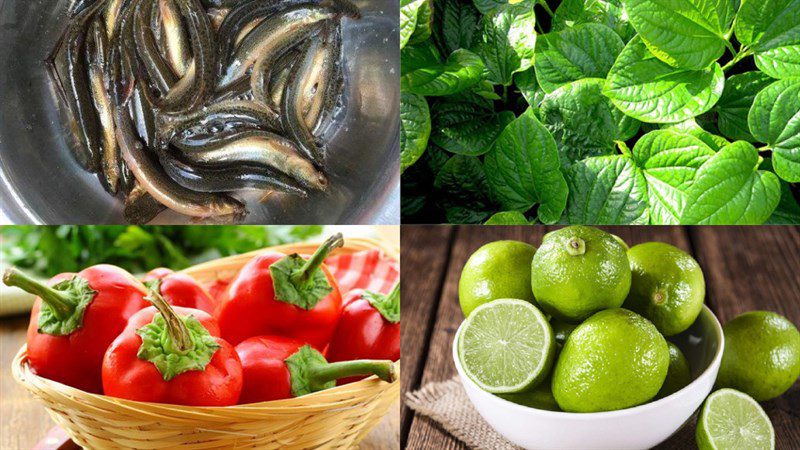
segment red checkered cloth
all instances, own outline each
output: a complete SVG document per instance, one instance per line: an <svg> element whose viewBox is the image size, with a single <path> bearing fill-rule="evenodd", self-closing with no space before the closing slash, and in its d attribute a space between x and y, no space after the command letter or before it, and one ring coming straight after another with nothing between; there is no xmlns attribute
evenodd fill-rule
<svg viewBox="0 0 800 450"><path fill-rule="evenodd" d="M326 259L325 263L339 284L340 291L344 294L354 289L363 289L388 294L399 279L399 262L389 257L379 250L368 250L350 254L334 256Z"/></svg>

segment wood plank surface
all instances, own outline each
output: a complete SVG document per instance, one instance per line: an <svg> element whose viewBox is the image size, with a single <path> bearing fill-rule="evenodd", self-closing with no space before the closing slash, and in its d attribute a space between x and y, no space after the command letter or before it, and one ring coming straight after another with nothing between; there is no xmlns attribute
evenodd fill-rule
<svg viewBox="0 0 800 450"><path fill-rule="evenodd" d="M706 302L723 322L742 312L755 309L766 309L781 313L795 323L800 323L800 229L785 227L599 227L619 236L630 245L651 241L668 242L694 255L703 267L708 287ZM423 359L424 368L419 384L403 384L403 393L430 382L444 380L456 375L452 360L452 342L456 330L463 318L458 302L457 287L461 269L469 256L483 244L500 239L518 239L538 246L543 234L558 227L454 227L455 234L449 255L441 256L441 249L433 250L414 243L430 241L425 236L431 228L403 226L403 260L427 261L425 266L403 264L403 316L410 309L417 311L416 320L427 324L433 322L429 341L421 346L417 343L422 336L414 333L414 343L406 343L404 327L403 361ZM775 425L779 449L800 449L799 384L779 399L763 404ZM421 416L403 414L402 448L417 449L465 449L464 445L442 430L437 424ZM431 315L421 320L417 297L404 295L414 288L420 275L427 286L441 284L441 293L432 307L430 297L425 298L425 309ZM694 421L691 421L658 449L694 449ZM433 282L429 267L437 263L436 258L446 261L447 267L439 283Z"/></svg>
<svg viewBox="0 0 800 450"><path fill-rule="evenodd" d="M401 252L401 272L405 266L413 267L414 278L401 277L401 314L402 318L401 335L402 346L419 350L402 356L403 365L401 375L401 397L407 389L418 389L424 366L423 358L426 354L434 317L434 313L440 296L454 231L450 226L420 226L416 227L401 227L401 244L403 248L424 249L426 251L415 251L408 254ZM408 433L408 426L411 422L412 412L403 402L401 409L402 426L401 433L401 446L405 446L404 440Z"/></svg>

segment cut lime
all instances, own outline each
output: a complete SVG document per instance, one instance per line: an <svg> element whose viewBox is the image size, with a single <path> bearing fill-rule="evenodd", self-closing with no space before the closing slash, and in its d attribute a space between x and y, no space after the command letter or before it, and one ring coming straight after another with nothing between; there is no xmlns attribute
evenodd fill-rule
<svg viewBox="0 0 800 450"><path fill-rule="evenodd" d="M696 439L700 450L710 450L747 449L752 450L775 449L775 437L773 428L769 418L758 403L748 395L735 390L725 388L712 393L706 400L699 418L696 433Z"/></svg>
<svg viewBox="0 0 800 450"><path fill-rule="evenodd" d="M541 381L548 375L553 363L555 348L555 341L552 329L543 313L526 301L515 299L499 299L482 305L472 311L462 327L458 344L458 355L464 370L471 379L483 389L492 393L515 393L531 388Z"/></svg>

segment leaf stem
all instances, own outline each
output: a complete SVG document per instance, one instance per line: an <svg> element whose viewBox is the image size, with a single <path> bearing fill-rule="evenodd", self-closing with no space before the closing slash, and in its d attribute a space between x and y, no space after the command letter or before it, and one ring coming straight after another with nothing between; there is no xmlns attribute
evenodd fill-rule
<svg viewBox="0 0 800 450"><path fill-rule="evenodd" d="M549 6L546 1L547 0L538 0L538 2L545 10L549 15L551 17L555 16L554 15L554 13Z"/></svg>
<svg viewBox="0 0 800 450"><path fill-rule="evenodd" d="M723 72L728 70L740 61L745 58L751 55L752 51L744 46L738 53L734 53L734 58L722 67Z"/></svg>

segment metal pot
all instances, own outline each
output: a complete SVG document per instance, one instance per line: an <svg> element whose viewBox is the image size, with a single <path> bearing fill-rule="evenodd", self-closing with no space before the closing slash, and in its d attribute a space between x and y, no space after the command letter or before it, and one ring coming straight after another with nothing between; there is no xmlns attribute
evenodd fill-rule
<svg viewBox="0 0 800 450"><path fill-rule="evenodd" d="M65 113L46 72L44 61L65 28L69 0L7 0L0 3L0 151L0 222L60 224L103 223L123 223L122 201L106 193L95 176L82 170L72 156L69 146L74 144ZM256 196L247 197L249 213L246 223L311 223L322 224L345 223L399 223L399 40L398 31L399 4L393 0L362 0L356 2L364 14L360 21L343 20L344 61L347 78L345 90L346 108L330 129L327 162L330 185L326 192L313 194L307 200L271 195L262 204ZM167 211L157 217L153 223L187 223L192 219Z"/></svg>

